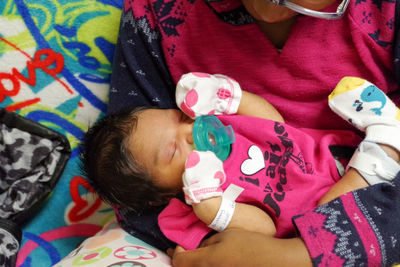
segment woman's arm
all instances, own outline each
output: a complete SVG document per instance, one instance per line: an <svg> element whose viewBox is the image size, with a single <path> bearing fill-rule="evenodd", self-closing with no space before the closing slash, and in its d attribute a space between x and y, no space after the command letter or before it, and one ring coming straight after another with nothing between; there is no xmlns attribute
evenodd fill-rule
<svg viewBox="0 0 400 267"><path fill-rule="evenodd" d="M154 34L150 39L147 31L157 31L149 25L158 25L155 17L150 15L146 17L147 27L136 27L143 20L142 13L153 2L150 0L136 0L134 1L125 1L122 11L118 39L115 48L110 85L109 103L107 111L108 114L114 114L133 106L155 106L165 108L176 108L174 96L175 94L175 85L170 74L167 64L163 55L162 42L162 38L160 34ZM132 23L125 23L128 21Z"/></svg>
<svg viewBox="0 0 400 267"><path fill-rule="evenodd" d="M312 266L311 259L304 243L300 238L280 239L254 232L245 231L240 229L230 229L215 235L204 241L199 249L187 251L178 246L174 251L168 251L172 258L172 263L174 267L195 267L199 266L220 267L243 267L264 266L262 267L275 266L288 267L294 266L303 267Z"/></svg>
<svg viewBox="0 0 400 267"><path fill-rule="evenodd" d="M259 96L246 91L242 91L242 97L238 108L237 115L244 115L262 118L275 121L284 122L283 118L276 108L271 105L268 101L263 98Z"/></svg>

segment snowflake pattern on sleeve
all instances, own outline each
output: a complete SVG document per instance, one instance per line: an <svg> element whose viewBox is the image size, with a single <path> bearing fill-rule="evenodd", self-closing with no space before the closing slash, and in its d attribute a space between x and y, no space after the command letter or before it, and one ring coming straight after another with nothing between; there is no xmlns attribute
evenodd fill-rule
<svg viewBox="0 0 400 267"><path fill-rule="evenodd" d="M309 250L314 266L391 266L400 261L399 247L400 229L400 218L392 215L400 212L400 173L395 180L393 185L382 183L346 194L301 216L293 218Z"/></svg>

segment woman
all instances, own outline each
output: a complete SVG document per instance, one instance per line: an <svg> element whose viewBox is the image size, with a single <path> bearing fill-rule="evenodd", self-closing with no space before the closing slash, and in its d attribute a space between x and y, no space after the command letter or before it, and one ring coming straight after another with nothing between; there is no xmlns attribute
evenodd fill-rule
<svg viewBox="0 0 400 267"><path fill-rule="evenodd" d="M125 0L118 43L116 49L111 86L109 112L116 113L129 105L174 107L175 84L183 73L194 71L225 74L233 77L250 91L268 99L293 126L321 129L352 129L349 125L329 110L327 103L328 94L343 76L356 76L371 81L389 95L398 106L399 83L395 80L400 71L393 63L399 49L395 39L399 37L398 16L399 2L379 1L347 1L339 2L320 0L281 1L279 6L267 0L194 0L190 1L144 0ZM400 239L400 230L395 222L400 206L396 187L385 184L378 184L342 197L306 214L300 214L293 220L302 237L282 240L258 236L253 233L230 231L216 235L204 243L205 248L193 252L175 253L174 262L178 266L197 266L193 263L221 266L220 258L227 266L244 265L290 264L290 259L309 265L329 264L331 259L337 259L336 263L358 265L362 263L389 265L399 260L395 240ZM169 246L158 234L156 215L152 212L140 214L120 209L121 224L126 230L144 240L163 249ZM228 259L226 254L236 250L235 256ZM333 154L338 155L344 151L336 147ZM355 212L362 222L354 219ZM400 176L393 182L400 183ZM343 3L343 10L337 9ZM293 253L295 247L298 254Z"/></svg>

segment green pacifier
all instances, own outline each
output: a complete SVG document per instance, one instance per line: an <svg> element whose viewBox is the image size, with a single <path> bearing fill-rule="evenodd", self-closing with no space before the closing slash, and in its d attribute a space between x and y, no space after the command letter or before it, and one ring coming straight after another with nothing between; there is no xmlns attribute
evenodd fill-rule
<svg viewBox="0 0 400 267"><path fill-rule="evenodd" d="M202 151L210 151L214 152L219 159L223 161L229 156L231 148L231 144L235 142L235 137L234 133L233 128L229 125L225 127L220 120L216 117L212 115L204 115L197 118L194 123L193 130L193 136L195 145L197 150Z"/></svg>

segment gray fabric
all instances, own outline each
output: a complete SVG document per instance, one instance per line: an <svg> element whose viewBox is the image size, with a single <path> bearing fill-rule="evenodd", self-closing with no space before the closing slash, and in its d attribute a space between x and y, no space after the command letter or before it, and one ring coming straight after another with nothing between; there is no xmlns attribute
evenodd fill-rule
<svg viewBox="0 0 400 267"><path fill-rule="evenodd" d="M61 155L60 141L52 141L20 130L16 128L10 128L1 123L0 128L0 218L7 219L11 218L16 213L29 209L30 206L35 203L37 199L51 190L45 183L51 179L54 173Z"/></svg>
<svg viewBox="0 0 400 267"><path fill-rule="evenodd" d="M16 237L9 232L4 229L0 229L0 266L10 267L15 265L16 256L19 249L20 244Z"/></svg>
<svg viewBox="0 0 400 267"><path fill-rule="evenodd" d="M18 251L22 236L21 226L30 220L39 210L53 189L60 177L68 160L71 153L69 143L66 137L60 133L44 126L37 122L21 116L16 113L0 108L0 267L11 267L15 266Z"/></svg>

